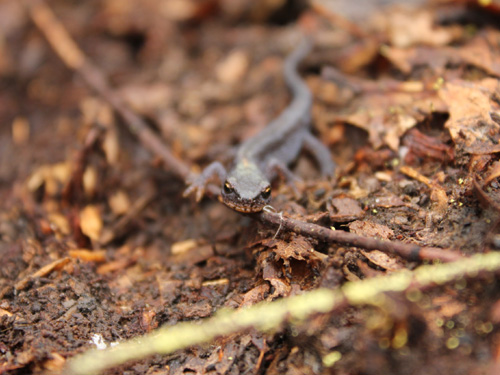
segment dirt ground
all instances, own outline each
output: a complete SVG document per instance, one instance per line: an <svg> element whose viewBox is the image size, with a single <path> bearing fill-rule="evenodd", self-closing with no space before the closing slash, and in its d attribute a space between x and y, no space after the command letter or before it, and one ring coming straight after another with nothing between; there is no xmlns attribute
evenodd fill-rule
<svg viewBox="0 0 500 375"><path fill-rule="evenodd" d="M47 42L48 27L38 1L2 0L0 10L0 374L65 374L67 361L82 351L151 333L157 328L211 317L222 308L237 309L322 288L335 289L342 285L435 263L441 258L422 254L418 258L279 230L233 211L208 196L198 203L183 196L187 168L195 173L216 159L229 166L237 145L266 126L291 100L282 76L282 61L305 32L313 36L315 47L299 68L314 96L312 130L330 150L337 165L335 177L322 178L309 154L303 153L291 168L302 180L298 196L281 180L273 182L272 207L288 217L365 237L448 250L463 257L499 250L500 174L500 6L497 2L439 1L382 7L375 2L361 11L357 2L324 2L249 0L48 1L48 6L93 66L88 75L63 39ZM106 370L106 374L315 374L371 375L500 374L500 289L496 272L462 277L450 283L419 289L419 299L397 291L385 294L385 306L346 304L326 314L316 314L298 325L285 322L269 332L251 329L166 355L156 355ZM145 124L153 140L141 138L112 102L116 98ZM95 72L112 90L96 91L91 81ZM155 146L159 142L181 165L169 164Z"/></svg>

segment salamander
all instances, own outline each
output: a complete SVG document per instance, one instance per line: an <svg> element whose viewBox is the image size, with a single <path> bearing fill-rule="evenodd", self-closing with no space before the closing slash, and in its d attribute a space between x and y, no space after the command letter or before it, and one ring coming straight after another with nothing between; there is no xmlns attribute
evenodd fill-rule
<svg viewBox="0 0 500 375"><path fill-rule="evenodd" d="M271 196L271 181L279 175L284 176L288 183L294 183L297 179L287 166L297 158L302 148L307 149L317 161L322 174L326 176L333 175L335 165L331 158L330 152L310 131L312 95L308 87L298 74L297 69L299 63L312 50L312 43L308 38L304 38L285 60L283 68L285 81L293 97L291 103L273 120L260 132L242 143L237 151L232 168L228 173L220 162L213 162L204 169L202 173L189 181L190 184L183 194L187 196L194 192L198 201L202 198L207 184L213 177L218 177L222 184L219 200L229 207L239 212L246 213L253 213L262 211L265 206L269 204Z"/></svg>

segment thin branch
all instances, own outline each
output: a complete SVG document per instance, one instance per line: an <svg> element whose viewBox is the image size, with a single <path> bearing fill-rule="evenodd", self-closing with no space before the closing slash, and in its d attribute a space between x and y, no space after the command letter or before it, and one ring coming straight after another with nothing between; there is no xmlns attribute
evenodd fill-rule
<svg viewBox="0 0 500 375"><path fill-rule="evenodd" d="M397 254L411 261L424 260L439 260L445 262L449 262L458 260L464 257L459 252L455 251L431 247L423 247L416 245L397 242L379 240L375 238L364 237L351 233L339 230L334 230L314 224L295 219L287 218L277 213L267 212L264 211L254 216L259 220L264 223L274 226L281 226L281 230L291 231L304 236L309 236L328 243L339 243L358 247L370 250L379 250L388 253Z"/></svg>
<svg viewBox="0 0 500 375"><path fill-rule="evenodd" d="M77 154L73 163L73 169L69 183L67 184L62 193L63 201L69 202L73 200L77 201L82 195L83 185L83 177L85 169L86 168L91 150L97 142L104 129L99 126L94 126L87 134L83 147Z"/></svg>
<svg viewBox="0 0 500 375"><path fill-rule="evenodd" d="M43 0L25 0L24 2L34 23L44 35L51 46L67 67L80 75L88 85L110 104L117 113L122 117L130 132L134 134L146 148L162 159L169 171L184 180L190 175L189 167L177 159L143 120L126 106L120 96L116 95L110 87L104 74L94 65L89 61L47 5Z"/></svg>

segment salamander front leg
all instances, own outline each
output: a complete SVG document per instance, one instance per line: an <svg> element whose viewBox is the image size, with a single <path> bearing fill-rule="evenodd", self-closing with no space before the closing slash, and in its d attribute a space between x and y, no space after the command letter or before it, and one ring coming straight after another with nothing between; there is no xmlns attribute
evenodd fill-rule
<svg viewBox="0 0 500 375"><path fill-rule="evenodd" d="M310 133L306 133L304 137L303 143L303 147L311 153L311 154L316 160L320 169L321 173L325 176L329 177L333 176L336 166L331 157L330 152L326 146L317 139L314 135Z"/></svg>
<svg viewBox="0 0 500 375"><path fill-rule="evenodd" d="M224 182L226 178L227 172L223 165L219 162L213 162L204 169L201 174L189 177L186 183L189 185L182 195L186 197L195 192L196 201L199 202L203 196L207 185L209 181L216 177L222 182Z"/></svg>
<svg viewBox="0 0 500 375"><path fill-rule="evenodd" d="M300 192L298 188L297 189L297 184L299 184L303 181L295 175L283 162L277 159L271 159L266 166L265 173L267 178L271 181L275 179L276 177L281 176L285 179L285 181L292 189L296 198L300 197Z"/></svg>

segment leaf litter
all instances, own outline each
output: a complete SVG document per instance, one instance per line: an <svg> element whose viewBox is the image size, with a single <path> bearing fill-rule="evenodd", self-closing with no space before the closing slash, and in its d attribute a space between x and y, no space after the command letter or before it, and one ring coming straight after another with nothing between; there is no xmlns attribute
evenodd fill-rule
<svg viewBox="0 0 500 375"><path fill-rule="evenodd" d="M112 82L114 90L133 111L140 115L175 156L189 164L202 166L214 160L230 161L234 146L267 124L290 101L280 71L282 60L304 26L314 27L317 47L300 70L315 96L312 128L329 147L339 167L335 180L322 182L306 156L298 161L294 172L306 178L299 200L285 187L276 189L272 204L287 215L364 236L419 245L456 249L466 256L497 250L499 198L498 193L500 34L496 28L494 8L466 7L459 2L431 2L416 8L388 7L363 15L363 22L353 21L348 11L339 19L325 1L304 9L298 2L188 1L126 3L112 0L69 5L57 0L49 4L88 56ZM361 280L417 268L421 263L379 251L331 243L286 232L277 233L208 199L198 206L180 198L184 185L127 132L107 104L65 69L16 0L0 3L2 41L0 50L0 118L5 125L0 130L0 252L4 264L0 268L0 373L51 373L63 370L68 359L92 346L92 337L100 337L106 345L142 335L159 327L209 317L224 309L236 309L303 293L320 287L337 288L349 280ZM348 306L264 333L249 330L164 356L155 356L112 369L107 373L237 373L440 374L494 374L498 369L498 289L496 275L461 278L452 283L402 295L391 291L377 307Z"/></svg>

